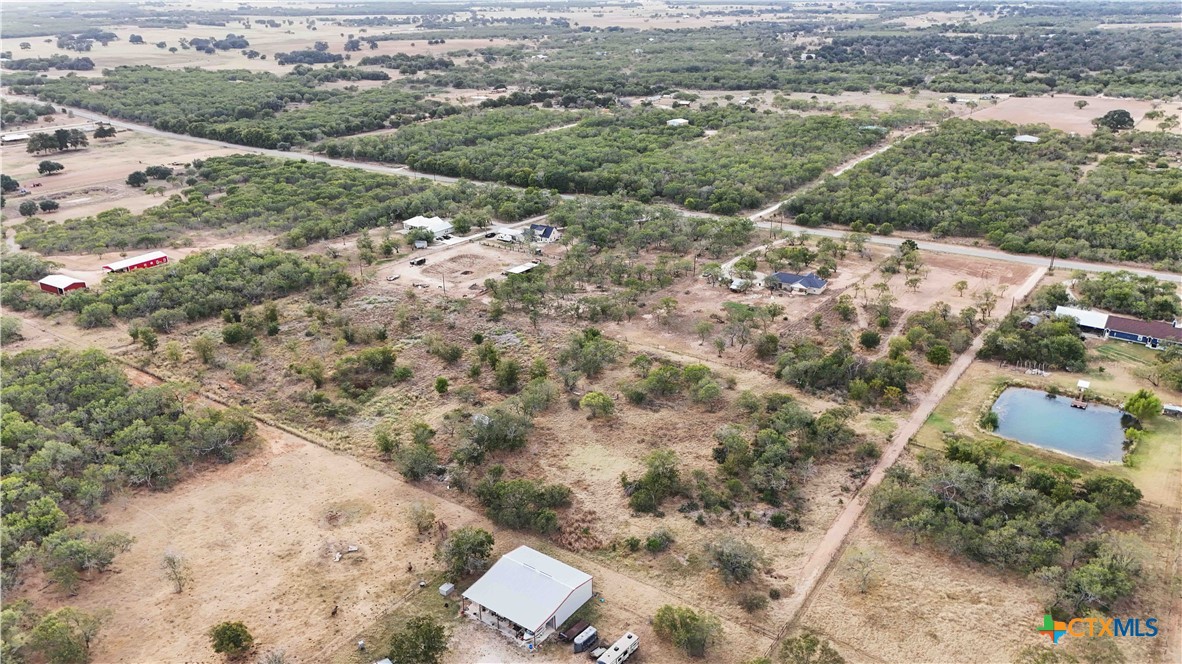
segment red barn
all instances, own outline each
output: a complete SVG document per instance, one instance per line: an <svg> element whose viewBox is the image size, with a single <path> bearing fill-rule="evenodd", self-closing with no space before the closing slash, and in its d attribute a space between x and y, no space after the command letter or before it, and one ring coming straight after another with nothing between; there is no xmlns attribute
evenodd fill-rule
<svg viewBox="0 0 1182 664"><path fill-rule="evenodd" d="M88 286L81 280L63 275L53 274L47 276L39 281L38 283L41 290L58 295L63 295L67 292L74 290L84 289Z"/></svg>
<svg viewBox="0 0 1182 664"><path fill-rule="evenodd" d="M162 265L168 262L168 256L162 251L153 251L148 253L119 261L103 266L103 270L107 272L129 272L156 265Z"/></svg>

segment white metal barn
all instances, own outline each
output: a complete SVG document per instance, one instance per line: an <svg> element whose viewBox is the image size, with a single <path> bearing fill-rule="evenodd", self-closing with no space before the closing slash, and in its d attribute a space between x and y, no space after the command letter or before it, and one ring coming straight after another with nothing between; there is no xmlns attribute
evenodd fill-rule
<svg viewBox="0 0 1182 664"><path fill-rule="evenodd" d="M592 598L592 576L525 546L521 546L504 556L463 594L462 611L468 616L500 631L523 647L535 647L543 642L578 609Z"/></svg>
<svg viewBox="0 0 1182 664"><path fill-rule="evenodd" d="M452 233L453 227L451 223L437 216L430 217L426 217L419 215L407 220L403 221L403 227L408 231L416 229L425 229L431 231L436 239Z"/></svg>

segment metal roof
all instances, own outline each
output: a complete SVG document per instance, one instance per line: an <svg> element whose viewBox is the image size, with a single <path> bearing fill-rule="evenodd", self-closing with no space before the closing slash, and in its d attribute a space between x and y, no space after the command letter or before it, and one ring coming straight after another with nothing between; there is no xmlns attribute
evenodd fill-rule
<svg viewBox="0 0 1182 664"><path fill-rule="evenodd" d="M1107 320L1107 329L1114 331L1159 339L1167 339L1182 341L1182 328L1175 327L1172 323L1156 321L1147 321L1117 316L1109 316Z"/></svg>
<svg viewBox="0 0 1182 664"><path fill-rule="evenodd" d="M1056 307L1055 316L1065 316L1074 318L1080 326L1100 329L1105 329L1109 318L1109 314L1090 310L1064 306L1061 305Z"/></svg>
<svg viewBox="0 0 1182 664"><path fill-rule="evenodd" d="M452 229L452 224L437 216L431 217L427 217L420 215L404 221L403 224L404 228L424 228L436 233L447 232Z"/></svg>
<svg viewBox="0 0 1182 664"><path fill-rule="evenodd" d="M1040 140L1040 138L1036 136L1025 134L1016 136L1012 139L1016 142L1029 143L1038 143Z"/></svg>
<svg viewBox="0 0 1182 664"><path fill-rule="evenodd" d="M827 285L828 282L812 273L805 275L801 275L783 272L776 272L771 276L782 284L791 285L799 285L805 288L821 288Z"/></svg>
<svg viewBox="0 0 1182 664"><path fill-rule="evenodd" d="M60 289L64 289L77 284L81 284L85 286L85 282L79 279L59 274L52 274L40 279L38 283Z"/></svg>
<svg viewBox="0 0 1182 664"><path fill-rule="evenodd" d="M536 633L576 589L592 581L590 575L525 546L521 546L504 556L464 593L463 597L500 615L520 626Z"/></svg>
<svg viewBox="0 0 1182 664"><path fill-rule="evenodd" d="M114 272L128 268L139 264L145 262L168 257L163 251L155 251L118 261L101 267L106 270Z"/></svg>

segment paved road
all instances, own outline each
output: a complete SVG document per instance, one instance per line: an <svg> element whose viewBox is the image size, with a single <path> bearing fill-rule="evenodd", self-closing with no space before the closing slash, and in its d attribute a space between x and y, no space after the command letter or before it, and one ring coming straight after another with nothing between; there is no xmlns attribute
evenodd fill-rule
<svg viewBox="0 0 1182 664"><path fill-rule="evenodd" d="M226 142L163 131L147 125L116 119L96 112L68 107L63 107L72 110L75 116L157 136L279 158L315 161L339 167L428 179L446 183L454 183L458 179L414 171L405 166L394 166L329 158L303 153L248 147ZM1000 250L938 242L926 240L917 242L922 250L1045 267L1051 262L1047 257L1008 253ZM1131 267L1074 260L1055 260L1055 266L1062 269L1101 272L1125 270L1141 275L1148 275L1182 285L1182 275L1137 267ZM793 225L759 221L779 208L777 203L749 216L759 227L789 230L827 237L843 237L847 231L828 228L807 228ZM869 243L897 247L904 239L884 236L870 236ZM857 163L885 151L900 140L904 140L917 132L912 132L887 145L860 156L852 162ZM41 102L34 98L4 94L3 98ZM714 216L707 213L683 212L695 216ZM847 163L838 170L843 171L853 164ZM564 194L562 198L573 199L574 195Z"/></svg>
<svg viewBox="0 0 1182 664"><path fill-rule="evenodd" d="M789 620L780 628L777 640L767 654L772 656L781 639L804 617L810 599L839 560L847 537L867 507L872 490L882 482L888 469L896 462L908 443L924 424L935 408L973 362L984 341L987 327L975 339L968 349L963 352L923 398L907 421L901 426L862 487L832 524L802 569L792 595L786 601L789 611ZM1039 268L1014 292L1013 297L1019 301L1030 294L1044 275L1045 269Z"/></svg>

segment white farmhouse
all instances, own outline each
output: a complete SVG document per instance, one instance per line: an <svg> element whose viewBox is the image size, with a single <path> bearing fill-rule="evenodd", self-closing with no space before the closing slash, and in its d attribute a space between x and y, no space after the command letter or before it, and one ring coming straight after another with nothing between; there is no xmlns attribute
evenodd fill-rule
<svg viewBox="0 0 1182 664"><path fill-rule="evenodd" d="M436 216L432 217L427 217L419 215L404 221L403 226L408 232L417 229L423 229L431 231L436 239L439 239L446 235L450 235L453 230L452 224L448 221Z"/></svg>

